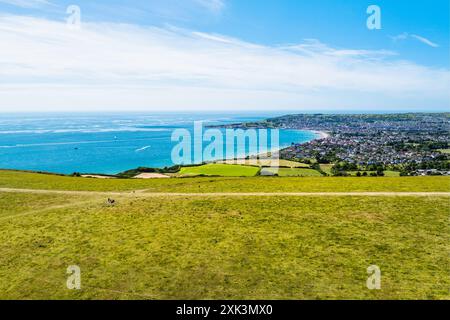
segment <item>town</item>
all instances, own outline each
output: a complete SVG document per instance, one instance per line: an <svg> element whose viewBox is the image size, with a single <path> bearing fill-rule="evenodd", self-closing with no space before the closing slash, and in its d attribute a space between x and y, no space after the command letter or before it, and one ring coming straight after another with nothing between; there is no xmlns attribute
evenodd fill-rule
<svg viewBox="0 0 450 320"><path fill-rule="evenodd" d="M282 159L314 164L332 164L331 175L347 175L349 171L357 172L363 175L370 171L372 175L383 175L384 170L399 171L401 176L416 175L450 175L450 113L406 113L402 114L348 115L308 114L291 115L268 119L264 121L230 125L231 128L266 128L312 130L327 133L322 138L303 144L292 143L291 147L281 150L280 155Z"/></svg>

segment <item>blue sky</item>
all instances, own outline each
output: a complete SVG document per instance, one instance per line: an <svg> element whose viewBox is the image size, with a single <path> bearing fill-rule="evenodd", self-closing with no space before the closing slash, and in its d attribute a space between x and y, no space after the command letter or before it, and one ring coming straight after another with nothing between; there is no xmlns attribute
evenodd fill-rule
<svg viewBox="0 0 450 320"><path fill-rule="evenodd" d="M87 109L98 108L102 110L108 105L114 111L124 109L130 102L137 110L182 109L227 109L231 108L305 110L361 110L365 108L375 111L404 110L443 110L449 107L449 43L449 1L363 0L244 0L148 0L122 1L0 0L0 40L11 44L10 54L0 52L0 65L8 66L0 83L0 95L12 106L28 111L33 109L33 102L51 110L61 105L69 111L77 105ZM67 17L66 8L70 5L80 6L82 27L78 34L67 35L60 30ZM381 10L382 30L369 30L366 25L368 5L378 5ZM66 45L69 38L81 40L84 53L78 58L60 57L74 48ZM16 96L21 91L33 92L31 101ZM50 99L47 93L57 90L61 95ZM34 52L40 53L35 61L29 56ZM23 48L29 48L27 55L22 52ZM174 93L184 98L175 99Z"/></svg>

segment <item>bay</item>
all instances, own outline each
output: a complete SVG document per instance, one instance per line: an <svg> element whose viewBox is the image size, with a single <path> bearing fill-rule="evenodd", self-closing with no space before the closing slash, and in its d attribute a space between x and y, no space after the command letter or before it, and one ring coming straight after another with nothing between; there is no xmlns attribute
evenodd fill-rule
<svg viewBox="0 0 450 320"><path fill-rule="evenodd" d="M139 167L168 167L174 165L171 158L172 149L178 143L170 141L173 131L177 129L186 129L192 133L194 121L202 121L204 125L219 125L261 120L274 115L245 114L237 115L202 113L157 113L149 114L137 113L97 114L93 113L59 114L35 114L0 114L0 168L5 169L27 170L69 174L74 172L106 174L113 174ZM297 130L280 130L280 147L286 147L294 143L303 143L317 138L317 133Z"/></svg>

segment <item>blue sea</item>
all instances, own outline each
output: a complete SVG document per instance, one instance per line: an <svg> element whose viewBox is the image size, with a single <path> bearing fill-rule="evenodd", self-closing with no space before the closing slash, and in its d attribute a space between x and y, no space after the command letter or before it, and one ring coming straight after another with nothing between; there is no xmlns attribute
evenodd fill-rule
<svg viewBox="0 0 450 320"><path fill-rule="evenodd" d="M172 132L177 129L186 129L192 132L194 121L203 121L205 126L262 120L273 115L238 115L189 113L185 114L168 113L162 114L91 114L0 114L0 168L5 169L31 170L67 174L75 172L106 174L114 174L138 167L166 167L174 165L171 158L172 149L178 142L171 142ZM316 138L316 133L308 131L288 130L280 130L280 147L286 147L294 143L308 142Z"/></svg>

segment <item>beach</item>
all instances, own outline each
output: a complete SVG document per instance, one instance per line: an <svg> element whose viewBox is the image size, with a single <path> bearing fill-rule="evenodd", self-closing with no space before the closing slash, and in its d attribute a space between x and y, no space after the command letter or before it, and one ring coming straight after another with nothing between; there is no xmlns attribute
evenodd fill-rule
<svg viewBox="0 0 450 320"><path fill-rule="evenodd" d="M313 132L319 136L316 140L328 139L331 135L328 133L324 131L320 131L312 130L312 132Z"/></svg>

